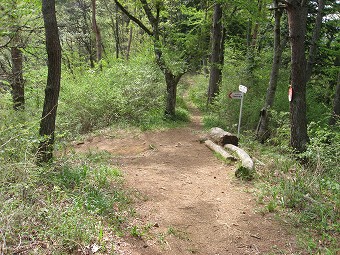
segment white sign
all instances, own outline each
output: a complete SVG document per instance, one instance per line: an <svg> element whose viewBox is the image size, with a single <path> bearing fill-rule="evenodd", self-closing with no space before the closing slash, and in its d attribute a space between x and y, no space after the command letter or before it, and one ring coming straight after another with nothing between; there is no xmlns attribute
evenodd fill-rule
<svg viewBox="0 0 340 255"><path fill-rule="evenodd" d="M239 85L239 91L243 93L247 93L247 87L243 85Z"/></svg>
<svg viewBox="0 0 340 255"><path fill-rule="evenodd" d="M231 92L228 94L229 98L234 99L242 99L243 97L243 93L241 92Z"/></svg>

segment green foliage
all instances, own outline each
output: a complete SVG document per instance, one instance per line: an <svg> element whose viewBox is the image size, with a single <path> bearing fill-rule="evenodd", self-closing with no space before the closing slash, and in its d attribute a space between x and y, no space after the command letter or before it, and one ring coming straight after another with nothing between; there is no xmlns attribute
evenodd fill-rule
<svg viewBox="0 0 340 255"><path fill-rule="evenodd" d="M0 95L0 120L1 118L0 127L0 164L4 166L8 164L20 162L25 162L27 158L34 157L36 151L34 148L38 142L38 129L39 123L38 119L35 119L34 113L29 110L28 108L26 112L20 111L14 111L12 105L12 101L10 93L5 93Z"/></svg>
<svg viewBox="0 0 340 255"><path fill-rule="evenodd" d="M290 136L289 112L279 112L274 110L270 110L269 112L270 116L269 131L271 133L271 137L268 139L267 143L268 143L275 146L283 152L289 152L290 150L289 146Z"/></svg>
<svg viewBox="0 0 340 255"><path fill-rule="evenodd" d="M249 181L253 179L255 174L255 172L251 169L247 168L243 166L238 166L235 172L235 176L238 178L242 179L243 180Z"/></svg>
<svg viewBox="0 0 340 255"><path fill-rule="evenodd" d="M340 225L339 224L340 207L339 191L340 193L339 156L339 144L340 139L338 130L331 130L327 128L320 128L319 124L312 123L309 128L309 133L311 137L310 143L306 152L297 156L303 162L303 165L297 163L295 153L289 158L289 150L284 149L277 144L271 149L262 150L261 155L269 161L264 168L257 171L262 181L259 197L268 212L280 211L289 220L304 233L303 244L314 254L318 253L325 254L335 254L339 240ZM257 152L262 145L257 144L254 148ZM285 157L281 152L285 152ZM283 156L278 156L280 152ZM306 237L306 233L310 233Z"/></svg>
<svg viewBox="0 0 340 255"><path fill-rule="evenodd" d="M80 133L85 133L95 129L106 127L120 121L141 125L144 121L147 122L155 116L159 116L163 107L164 97L164 87L163 82L157 68L149 62L140 63L140 59L134 59L128 63L121 61L116 61L110 66L104 67L103 71L90 70L88 71L81 71L76 75L65 75L63 81L60 101L59 128L65 132Z"/></svg>

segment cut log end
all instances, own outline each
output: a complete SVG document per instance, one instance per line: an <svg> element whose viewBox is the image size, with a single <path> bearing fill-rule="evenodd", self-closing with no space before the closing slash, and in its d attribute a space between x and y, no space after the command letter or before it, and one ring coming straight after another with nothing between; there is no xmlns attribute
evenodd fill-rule
<svg viewBox="0 0 340 255"><path fill-rule="evenodd" d="M221 146L223 146L226 144L232 144L236 146L238 146L238 139L235 135L225 131L223 129L216 127L215 127L211 129L209 135L209 139L213 141L215 143Z"/></svg>

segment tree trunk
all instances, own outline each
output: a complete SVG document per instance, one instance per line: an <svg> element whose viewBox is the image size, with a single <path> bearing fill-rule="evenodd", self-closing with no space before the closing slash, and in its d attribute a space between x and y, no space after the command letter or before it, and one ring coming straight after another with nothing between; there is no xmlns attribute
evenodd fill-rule
<svg viewBox="0 0 340 255"><path fill-rule="evenodd" d="M45 95L44 104L39 133L42 139L39 146L38 155L38 164L47 162L52 158L53 154L54 135L59 93L60 89L61 69L61 49L58 31L55 8L55 0L42 0L42 10L44 22L46 42L46 49L48 57L48 72L47 83L45 91Z"/></svg>
<svg viewBox="0 0 340 255"><path fill-rule="evenodd" d="M100 62L102 58L102 53L103 49L102 46L102 42L100 30L97 24L96 17L96 0L91 0L92 8L92 25L93 31L95 35L96 41L97 58L97 62ZM101 69L101 66L100 67Z"/></svg>
<svg viewBox="0 0 340 255"><path fill-rule="evenodd" d="M312 74L312 70L314 65L315 59L317 52L317 42L319 41L321 29L322 21L324 15L323 11L325 6L325 0L318 0L318 11L315 23L315 26L311 43L309 51L309 55L307 64L306 77L306 81L307 83L310 79Z"/></svg>
<svg viewBox="0 0 340 255"><path fill-rule="evenodd" d="M164 72L167 89L166 102L165 116L168 116L174 119L175 115L176 102L177 86L179 81L182 75L173 75L170 70L165 70Z"/></svg>
<svg viewBox="0 0 340 255"><path fill-rule="evenodd" d="M278 0L273 0L275 10L274 11L275 20L274 33L274 52L273 61L269 84L267 91L265 105L260 114L260 118L258 126L256 135L258 140L262 143L270 136L268 128L269 122L269 115L268 111L273 105L276 91L280 65L283 48L281 44L281 24L282 10L278 8Z"/></svg>
<svg viewBox="0 0 340 255"><path fill-rule="evenodd" d="M306 70L305 41L307 14L307 7L304 0L297 1L291 0L287 4L288 19L291 47L291 83L293 94L290 104L291 132L290 144L297 152L301 152L305 151L307 143L309 139L307 133L306 103Z"/></svg>
<svg viewBox="0 0 340 255"><path fill-rule="evenodd" d="M222 67L223 63L221 63L221 53L223 45L222 44L222 8L220 3L216 3L214 9L213 23L212 30L212 48L211 57L210 61L211 61L210 75L208 91L208 104L211 104L214 98L219 92L219 85L221 81L222 77Z"/></svg>
<svg viewBox="0 0 340 255"><path fill-rule="evenodd" d="M131 47L133 36L133 27L132 25L130 26L129 37L127 49L126 59L129 60L130 55Z"/></svg>
<svg viewBox="0 0 340 255"><path fill-rule="evenodd" d="M335 93L334 97L334 101L333 110L331 117L329 121L329 125L334 125L339 121L340 113L340 72L338 72L337 84Z"/></svg>
<svg viewBox="0 0 340 255"><path fill-rule="evenodd" d="M11 48L12 70L11 88L12 88L13 107L15 110L24 109L25 100L24 91L24 85L22 65L23 65L23 59L21 50L19 49L17 45L12 47Z"/></svg>

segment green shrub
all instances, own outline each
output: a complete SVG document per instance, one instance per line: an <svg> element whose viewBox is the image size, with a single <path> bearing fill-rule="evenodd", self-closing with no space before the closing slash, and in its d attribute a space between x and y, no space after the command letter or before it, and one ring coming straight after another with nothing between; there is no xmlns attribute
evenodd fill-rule
<svg viewBox="0 0 340 255"><path fill-rule="evenodd" d="M58 126L60 130L73 133L84 133L111 125L119 121L124 121L135 124L141 123L151 115L154 115L156 109L162 109L164 100L164 83L157 67L147 61L142 66L138 59L128 62L120 61L116 61L101 71L96 70L82 71L76 75L64 75L63 80L62 89L60 99Z"/></svg>

